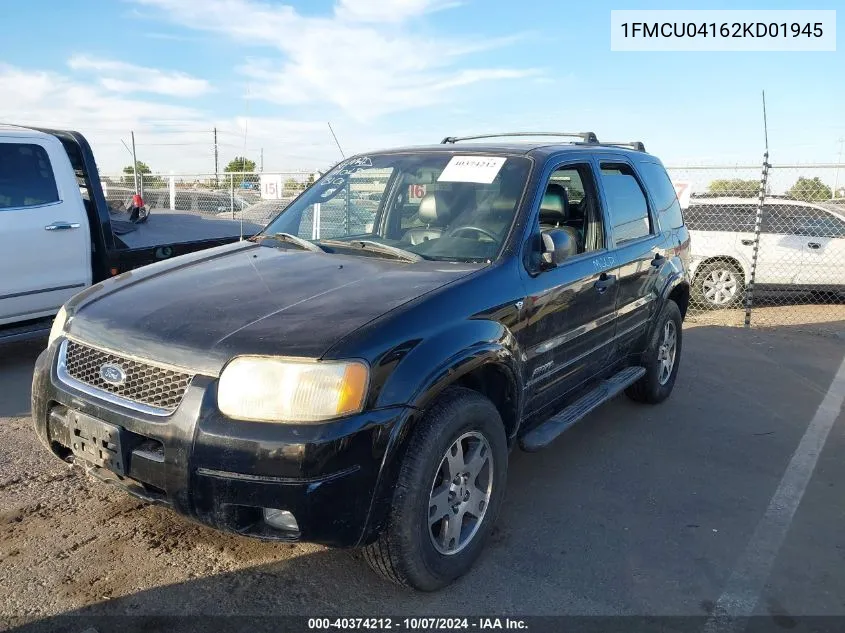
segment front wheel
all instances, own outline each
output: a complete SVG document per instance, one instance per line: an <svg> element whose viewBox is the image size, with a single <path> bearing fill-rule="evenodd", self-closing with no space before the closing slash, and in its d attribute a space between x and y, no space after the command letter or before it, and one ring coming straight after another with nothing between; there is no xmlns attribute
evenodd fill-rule
<svg viewBox="0 0 845 633"><path fill-rule="evenodd" d="M673 300L669 299L665 303L651 336L641 361L646 370L645 375L627 389L626 394L634 401L655 404L663 401L671 394L676 380L680 361L682 345L682 318L679 307Z"/></svg>
<svg viewBox="0 0 845 633"><path fill-rule="evenodd" d="M507 442L501 417L490 400L470 389L454 387L447 390L434 404L414 432L401 467L388 523L376 541L364 549L365 559L375 571L392 582L424 591L440 589L467 572L480 554L495 521L503 496L507 470Z"/></svg>

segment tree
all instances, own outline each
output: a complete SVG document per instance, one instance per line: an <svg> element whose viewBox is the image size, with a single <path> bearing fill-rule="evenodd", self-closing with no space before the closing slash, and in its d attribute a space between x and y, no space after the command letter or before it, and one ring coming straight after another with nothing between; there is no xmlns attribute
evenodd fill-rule
<svg viewBox="0 0 845 633"><path fill-rule="evenodd" d="M239 187L244 179L243 172L254 172L256 169L256 165L255 161L250 160L242 156L238 156L231 160L224 169L224 172L234 174L231 178L235 187Z"/></svg>
<svg viewBox="0 0 845 633"><path fill-rule="evenodd" d="M759 180L727 179L718 179L713 181L709 184L708 188L711 193L728 196L747 197L755 197L759 195L760 184Z"/></svg>
<svg viewBox="0 0 845 633"><path fill-rule="evenodd" d="M787 191L787 197L808 202L819 201L825 201L832 198L832 192L831 188L821 181L819 177L809 178L799 177L795 184Z"/></svg>
<svg viewBox="0 0 845 633"><path fill-rule="evenodd" d="M129 165L123 168L123 172L125 175L121 180L123 184L131 185L134 186L134 174L132 165ZM151 174L151 169L147 164L141 161L136 161L136 169L140 178L145 174Z"/></svg>
<svg viewBox="0 0 845 633"><path fill-rule="evenodd" d="M299 191L303 188L300 182L293 178L287 178L284 183L284 189L285 193L291 194Z"/></svg>
<svg viewBox="0 0 845 633"><path fill-rule="evenodd" d="M309 187L314 184L315 180L314 174L310 173L306 182L306 187Z"/></svg>

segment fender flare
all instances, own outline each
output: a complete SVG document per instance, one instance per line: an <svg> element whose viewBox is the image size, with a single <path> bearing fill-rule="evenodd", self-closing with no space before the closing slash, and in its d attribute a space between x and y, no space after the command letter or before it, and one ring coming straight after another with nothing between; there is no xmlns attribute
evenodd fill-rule
<svg viewBox="0 0 845 633"><path fill-rule="evenodd" d="M511 379L515 398L517 420L508 440L516 436L523 405L523 382L520 367L521 354L513 334L501 323L481 319L466 321L456 327L440 332L420 343L400 361L380 393L377 406L393 406L393 399L402 398L407 412L391 430L384 453L366 522L358 544L362 545L372 541L381 529L388 516L393 487L399 472L411 434L424 417L426 408L447 388L471 372L485 366L493 365ZM429 366L433 369L410 383L409 379L422 366ZM465 345L445 346L450 342L465 341Z"/></svg>
<svg viewBox="0 0 845 633"><path fill-rule="evenodd" d="M665 282L660 290L657 294L657 308L654 313L656 316L662 313L663 308L674 290L680 286L685 285L687 290L687 294L689 297L690 287L690 282L682 268L680 269L676 266L672 266L673 270L667 277ZM658 320L655 317L650 324L648 330L648 338L645 340L650 340L652 334ZM685 307L681 306L682 313L685 313Z"/></svg>

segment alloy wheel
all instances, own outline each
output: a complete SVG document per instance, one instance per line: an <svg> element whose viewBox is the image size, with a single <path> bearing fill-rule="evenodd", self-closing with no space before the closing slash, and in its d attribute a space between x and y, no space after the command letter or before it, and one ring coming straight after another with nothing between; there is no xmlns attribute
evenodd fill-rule
<svg viewBox="0 0 845 633"><path fill-rule="evenodd" d="M445 555L453 555L461 551L470 543L480 527L488 508L492 492L494 461L489 441L480 432L472 431L460 436L445 452L431 487L429 503L428 520L429 535L432 543L438 552Z"/></svg>
<svg viewBox="0 0 845 633"><path fill-rule="evenodd" d="M726 268L719 268L711 271L702 281L702 287L704 298L713 305L718 306L723 306L731 304L736 297L739 286L739 282L735 272Z"/></svg>
<svg viewBox="0 0 845 633"><path fill-rule="evenodd" d="M677 347L677 332L675 322L671 320L667 320L664 326L662 336L658 350L658 380L661 385L665 385L668 381L671 375L675 363Z"/></svg>

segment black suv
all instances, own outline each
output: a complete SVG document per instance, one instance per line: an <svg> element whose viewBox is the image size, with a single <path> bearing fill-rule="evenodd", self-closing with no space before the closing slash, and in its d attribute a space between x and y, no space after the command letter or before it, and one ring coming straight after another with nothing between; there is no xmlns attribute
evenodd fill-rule
<svg viewBox="0 0 845 633"><path fill-rule="evenodd" d="M657 403L669 396L677 376L689 286L686 270L689 239L674 189L660 161L638 144L603 144L587 132L572 142L479 144L449 137L438 145L377 152L344 160L299 196L256 237L126 272L81 292L64 306L35 368L32 411L38 438L59 458L82 463L91 474L210 526L264 539L305 540L336 546L362 546L372 567L390 580L424 590L439 589L468 570L482 549L500 509L511 448L538 451L590 411L624 390L636 401ZM362 219L360 199L378 199ZM330 209L331 236L320 235Z"/></svg>

